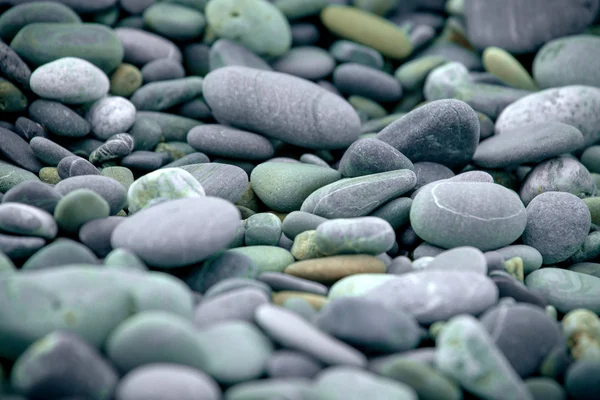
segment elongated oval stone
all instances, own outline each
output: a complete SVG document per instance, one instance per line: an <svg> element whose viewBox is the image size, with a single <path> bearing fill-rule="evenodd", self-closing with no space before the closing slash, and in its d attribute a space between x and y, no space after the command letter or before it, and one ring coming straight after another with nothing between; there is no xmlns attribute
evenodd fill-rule
<svg viewBox="0 0 600 400"><path fill-rule="evenodd" d="M307 80L276 72L264 71L243 67L234 66L217 69L206 76L204 82L204 97L217 120L222 121L239 128L263 134L270 137L303 147L323 149L343 148L349 146L360 135L360 119L350 104L340 97Z"/></svg>
<svg viewBox="0 0 600 400"><path fill-rule="evenodd" d="M417 179L414 172L407 169L374 174L355 178L346 178L325 186L312 193L302 204L301 211L312 213L327 218L350 218L368 215L378 207L390 200L400 196L416 186Z"/></svg>
<svg viewBox="0 0 600 400"><path fill-rule="evenodd" d="M519 197L513 192L500 185L494 183L441 181L432 183L422 188L415 197L411 208L410 217L411 225L417 235L427 242L443 248L451 248L461 246L471 246L476 247L483 251L493 250L510 244L520 237L524 230L527 220L527 213Z"/></svg>
<svg viewBox="0 0 600 400"><path fill-rule="evenodd" d="M395 234L393 229L389 223L381 218L373 217L361 217L349 219L336 219L324 222L316 228L316 245L319 251L325 255L350 254L366 254L377 255L389 251L393 246L395 242Z"/></svg>
<svg viewBox="0 0 600 400"><path fill-rule="evenodd" d="M222 198L234 203L240 199L249 184L248 177L245 171L237 166L217 163L202 163L196 164L183 165L178 167L188 172L201 184L207 196L213 196Z"/></svg>
<svg viewBox="0 0 600 400"><path fill-rule="evenodd" d="M154 111L161 111L193 99L197 97L202 93L203 79L199 77L186 77L188 78L174 79L148 83L137 90L130 99L135 106L137 110Z"/></svg>
<svg viewBox="0 0 600 400"><path fill-rule="evenodd" d="M550 267L540 269L529 274L525 279L525 283L528 288L539 293L547 298L548 302L555 307L559 311L563 313L567 313L575 309L584 308L594 312L600 315L600 298L597 293L600 293L600 278L591 275L563 269Z"/></svg>
<svg viewBox="0 0 600 400"><path fill-rule="evenodd" d="M107 73L117 68L122 61L124 53L123 46L114 32L104 25L89 23L32 23L20 30L11 43L11 47L30 65L39 66L63 57L77 57L88 61Z"/></svg>

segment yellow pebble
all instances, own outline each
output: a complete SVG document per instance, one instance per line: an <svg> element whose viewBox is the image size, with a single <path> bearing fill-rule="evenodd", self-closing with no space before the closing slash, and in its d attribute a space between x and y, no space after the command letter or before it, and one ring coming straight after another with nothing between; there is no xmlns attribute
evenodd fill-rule
<svg viewBox="0 0 600 400"><path fill-rule="evenodd" d="M516 60L509 52L497 47L489 47L484 50L482 57L483 63L486 71L496 76L506 84L514 88L534 91L538 90L537 86L531 76L518 60Z"/></svg>

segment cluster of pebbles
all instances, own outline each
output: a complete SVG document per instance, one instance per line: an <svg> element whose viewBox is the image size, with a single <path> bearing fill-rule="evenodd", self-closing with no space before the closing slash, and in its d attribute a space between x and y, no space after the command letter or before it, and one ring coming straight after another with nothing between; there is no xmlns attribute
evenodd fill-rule
<svg viewBox="0 0 600 400"><path fill-rule="evenodd" d="M293 400L596 400L600 398L600 0L0 0L0 398L4 400Z"/></svg>

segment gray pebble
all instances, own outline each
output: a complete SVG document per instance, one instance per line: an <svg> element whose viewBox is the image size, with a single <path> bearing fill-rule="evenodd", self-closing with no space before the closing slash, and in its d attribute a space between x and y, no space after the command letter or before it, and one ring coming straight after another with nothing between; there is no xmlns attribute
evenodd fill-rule
<svg viewBox="0 0 600 400"><path fill-rule="evenodd" d="M58 136L64 136L74 138L86 136L90 131L91 127L89 123L83 118L63 104L53 101L39 99L31 103L28 111L31 119L45 127L50 132Z"/></svg>
<svg viewBox="0 0 600 400"><path fill-rule="evenodd" d="M234 203L238 201L246 189L249 182L247 173L242 169L233 165L214 163L204 163L200 164L181 165L181 168L191 173L194 178L198 180L204 189L207 196L211 196L220 197Z"/></svg>
<svg viewBox="0 0 600 400"><path fill-rule="evenodd" d="M182 56L181 52L176 45L167 39L155 34L139 29L124 27L120 27L114 31L124 47L124 62L132 64L141 67L154 60L165 58L171 58L177 61L182 61Z"/></svg>
<svg viewBox="0 0 600 400"><path fill-rule="evenodd" d="M86 118L90 123L92 131L97 138L105 140L116 134L126 132L132 127L136 119L136 107L128 100L122 97L116 96L102 98L95 102L87 113Z"/></svg>
<svg viewBox="0 0 600 400"><path fill-rule="evenodd" d="M61 179L65 179L76 176L89 175L101 175L100 171L91 163L87 160L75 155L71 155L73 156L68 156L61 159L57 166L58 175Z"/></svg>
<svg viewBox="0 0 600 400"><path fill-rule="evenodd" d="M399 151L385 142L377 139L369 138L356 140L345 152L339 164L339 170L342 175L349 178L402 169L414 169L413 163L404 155Z"/></svg>
<svg viewBox="0 0 600 400"><path fill-rule="evenodd" d="M49 166L57 166L64 157L74 156L74 154L65 148L51 140L43 137L33 137L29 144L36 157Z"/></svg>
<svg viewBox="0 0 600 400"><path fill-rule="evenodd" d="M261 135L221 125L213 124L207 124L195 127L190 130L187 136L188 143L197 150L211 156L224 157L245 160L255 160L260 161L268 159L273 156L275 151L270 141Z"/></svg>
<svg viewBox="0 0 600 400"><path fill-rule="evenodd" d="M83 176L76 176L65 179L56 184L55 188L60 194L64 195L78 189L88 189L100 195L110 205L110 214L115 215L122 209L126 202L126 191L123 185L117 180L107 177L99 175L87 175Z"/></svg>
<svg viewBox="0 0 600 400"><path fill-rule="evenodd" d="M260 305L269 303L269 296L265 291L258 288L248 287L244 287L229 291L203 299L195 310L194 321L195 326L202 329L225 321L239 320L251 322L253 321L255 311Z"/></svg>
<svg viewBox="0 0 600 400"><path fill-rule="evenodd" d="M134 140L132 136L126 133L119 133L112 136L102 145L91 153L88 160L93 163L100 163L111 160L123 158L131 153L134 147Z"/></svg>
<svg viewBox="0 0 600 400"><path fill-rule="evenodd" d="M391 75L383 71L357 63L344 63L335 68L333 75L333 81L337 89L344 94L353 95L357 95L379 102L385 103L396 102L402 97L402 88L400 82Z"/></svg>
<svg viewBox="0 0 600 400"><path fill-rule="evenodd" d="M312 378L320 372L323 367L321 363L312 357L302 352L287 350L278 350L273 353L267 363L266 372L269 378L274 378L278 379L287 378Z"/></svg>
<svg viewBox="0 0 600 400"><path fill-rule="evenodd" d="M335 67L335 61L331 55L325 50L318 47L306 46L293 47L288 53L287 53L272 63L272 67L276 71L292 75L309 80L316 81L324 78L330 75L333 71Z"/></svg>
<svg viewBox="0 0 600 400"><path fill-rule="evenodd" d="M185 69L179 61L167 58L163 58L152 61L143 66L141 70L142 76L145 83L168 80L175 79L180 79L185 77Z"/></svg>
<svg viewBox="0 0 600 400"><path fill-rule="evenodd" d="M320 283L301 278L288 274L277 272L264 272L257 277L258 281L266 283L273 291L296 291L316 294L326 296L328 290L326 286Z"/></svg>
<svg viewBox="0 0 600 400"><path fill-rule="evenodd" d="M329 50L336 60L341 63L357 63L379 69L383 69L384 61L382 55L376 50L370 47L346 40L338 40L331 46Z"/></svg>

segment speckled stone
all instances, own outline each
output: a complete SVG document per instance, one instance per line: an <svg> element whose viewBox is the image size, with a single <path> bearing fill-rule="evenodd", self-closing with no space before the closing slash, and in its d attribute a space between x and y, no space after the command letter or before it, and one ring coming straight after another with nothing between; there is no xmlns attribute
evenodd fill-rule
<svg viewBox="0 0 600 400"><path fill-rule="evenodd" d="M204 124L191 129L187 136L187 142L197 150L211 156L223 157L244 160L256 160L260 161L268 159L274 155L275 149L269 140L262 136L254 133L216 124Z"/></svg>
<svg viewBox="0 0 600 400"><path fill-rule="evenodd" d="M392 248L395 241L395 234L393 229L389 223L381 218L373 217L361 217L349 219L335 219L327 221L319 225L316 230L315 243L318 250L324 255L330 256L344 254L365 254L376 255L386 252Z"/></svg>
<svg viewBox="0 0 600 400"><path fill-rule="evenodd" d="M86 118L90 123L92 131L96 137L102 140L106 140L115 134L127 132L135 122L136 110L135 106L128 100L122 97L115 96L113 97L106 97L95 102L87 113Z"/></svg>

